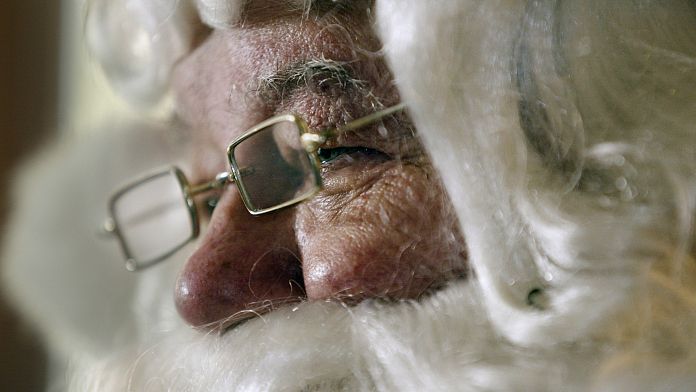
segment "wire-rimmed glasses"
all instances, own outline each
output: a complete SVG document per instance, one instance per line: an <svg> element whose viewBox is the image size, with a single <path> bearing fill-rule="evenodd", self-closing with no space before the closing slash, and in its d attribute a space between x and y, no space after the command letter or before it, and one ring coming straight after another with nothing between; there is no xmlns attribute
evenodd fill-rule
<svg viewBox="0 0 696 392"><path fill-rule="evenodd" d="M246 209L253 215L260 215L291 206L311 198L322 189L318 150L328 139L346 131L356 130L404 109L405 104L398 104L352 121L341 127L312 133L304 120L297 115L287 114L276 116L259 123L234 140L227 148L229 171L218 173L213 180L197 185L190 184L183 172L178 167L170 167L137 180L115 192L109 202L109 217L104 224L104 229L118 238L126 260L126 268L132 272L152 265L167 258L199 235L200 227L194 197L232 183L237 186Z"/></svg>

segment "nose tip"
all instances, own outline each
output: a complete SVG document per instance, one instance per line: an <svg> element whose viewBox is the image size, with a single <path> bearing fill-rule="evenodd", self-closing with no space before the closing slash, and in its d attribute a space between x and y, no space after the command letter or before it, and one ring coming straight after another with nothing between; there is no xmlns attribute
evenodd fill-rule
<svg viewBox="0 0 696 392"><path fill-rule="evenodd" d="M291 220L291 211L282 212L271 216L253 217L241 205L237 195L220 200L208 229L198 248L188 260L177 281L175 289L175 300L178 311L183 319L194 327L214 327L233 322L242 315L255 311L262 312L270 309L275 303L298 300L305 295L301 268L294 239Z"/></svg>
<svg viewBox="0 0 696 392"><path fill-rule="evenodd" d="M213 314L221 314L220 309L213 310L203 305L211 303L209 295L206 295L199 287L200 283L193 279L184 276L180 276L176 283L175 294L176 307L181 317L189 324L195 326L201 326L207 323Z"/></svg>
<svg viewBox="0 0 696 392"><path fill-rule="evenodd" d="M228 262L217 263L213 260L203 264L199 258L195 260L180 275L175 288L176 306L182 318L192 326L200 327L224 325L243 317L250 312L263 313L279 303L304 298L304 292L301 269L297 260L288 250L278 249L262 255L251 265L243 261L236 265ZM191 258L203 256L195 255Z"/></svg>

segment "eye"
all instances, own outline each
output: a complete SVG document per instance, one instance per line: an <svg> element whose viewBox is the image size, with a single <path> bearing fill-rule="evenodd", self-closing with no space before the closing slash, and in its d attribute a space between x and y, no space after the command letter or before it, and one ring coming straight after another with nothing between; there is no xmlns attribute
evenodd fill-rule
<svg viewBox="0 0 696 392"><path fill-rule="evenodd" d="M339 151L343 149L337 149L339 148L329 149L324 149L320 148L316 151L322 164L330 162L336 159L342 153Z"/></svg>
<svg viewBox="0 0 696 392"><path fill-rule="evenodd" d="M219 197L217 196L212 196L205 199L204 206L206 214L210 217L213 213L219 201Z"/></svg>
<svg viewBox="0 0 696 392"><path fill-rule="evenodd" d="M360 153L370 155L378 151L368 148L364 147L337 147L339 148L324 149L320 148L316 151L322 164L330 163L331 162L342 156L351 154L356 153Z"/></svg>

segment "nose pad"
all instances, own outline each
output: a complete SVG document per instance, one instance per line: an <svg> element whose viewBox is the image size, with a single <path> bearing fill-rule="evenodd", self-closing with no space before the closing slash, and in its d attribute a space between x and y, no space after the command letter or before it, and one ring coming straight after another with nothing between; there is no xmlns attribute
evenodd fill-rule
<svg viewBox="0 0 696 392"><path fill-rule="evenodd" d="M186 263L177 281L175 295L177 308L183 319L193 326L223 326L254 312L260 313L271 309L277 303L299 300L305 296L301 264L293 230L294 210L286 209L269 215L253 216L245 209L236 190L227 190L218 203L208 228L198 248Z"/></svg>

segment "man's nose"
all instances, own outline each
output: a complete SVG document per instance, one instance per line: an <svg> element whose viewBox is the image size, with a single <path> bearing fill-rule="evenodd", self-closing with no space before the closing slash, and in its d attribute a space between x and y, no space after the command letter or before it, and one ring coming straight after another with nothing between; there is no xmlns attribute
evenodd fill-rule
<svg viewBox="0 0 696 392"><path fill-rule="evenodd" d="M178 311L187 322L195 326L215 326L222 325L247 311L266 308L276 301L292 300L304 296L302 272L293 229L293 210L289 209L262 216L252 216L244 207L237 191L229 188L219 202L208 228L197 250L188 260L178 279L175 292Z"/></svg>

